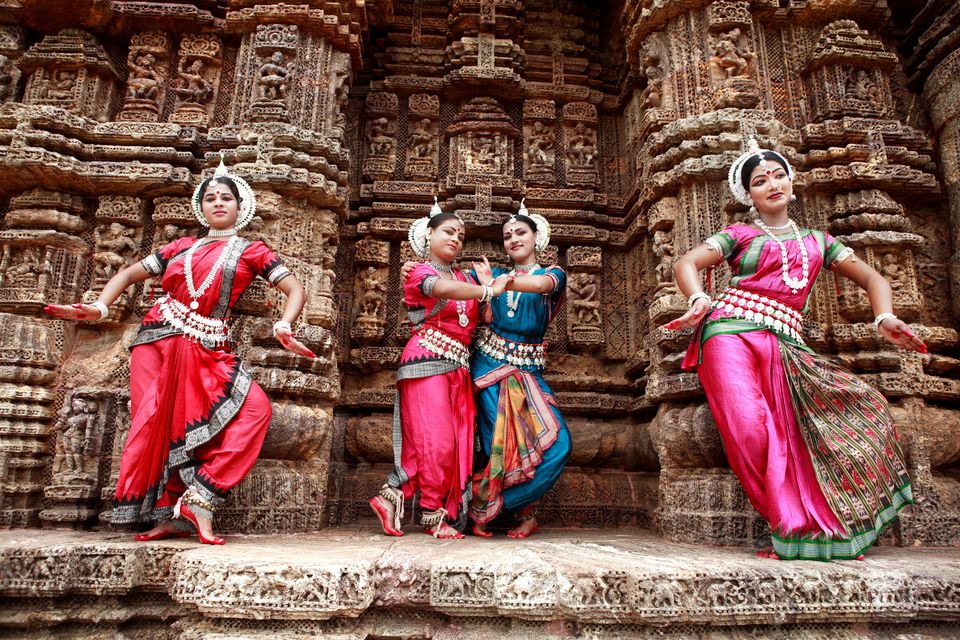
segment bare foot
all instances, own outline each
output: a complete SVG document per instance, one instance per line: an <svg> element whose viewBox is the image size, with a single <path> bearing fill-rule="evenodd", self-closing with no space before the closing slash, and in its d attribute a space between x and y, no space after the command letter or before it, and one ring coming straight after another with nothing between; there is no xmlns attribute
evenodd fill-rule
<svg viewBox="0 0 960 640"><path fill-rule="evenodd" d="M757 557L762 558L768 559L779 560L780 558L773 549L772 546L769 546L756 552Z"/></svg>
<svg viewBox="0 0 960 640"><path fill-rule="evenodd" d="M484 538L488 538L493 537L493 534L485 529L486 523L474 523L472 527L472 531L473 535Z"/></svg>
<svg viewBox="0 0 960 640"><path fill-rule="evenodd" d="M382 529L386 535L399 537L404 535L402 531L393 526L396 510L394 504L380 495L372 497L369 503L372 509L379 519Z"/></svg>
<svg viewBox="0 0 960 640"><path fill-rule="evenodd" d="M462 539L464 535L445 522L441 522L436 528L425 528L425 533L439 539Z"/></svg>
<svg viewBox="0 0 960 640"><path fill-rule="evenodd" d="M177 527L175 523L171 520L164 520L148 531L135 535L134 538L137 541L153 541L176 537L187 537L191 534Z"/></svg>
<svg viewBox="0 0 960 640"><path fill-rule="evenodd" d="M536 518L530 518L523 521L516 527L509 530L507 534L508 537L516 539L524 539L535 533L539 530L539 524Z"/></svg>

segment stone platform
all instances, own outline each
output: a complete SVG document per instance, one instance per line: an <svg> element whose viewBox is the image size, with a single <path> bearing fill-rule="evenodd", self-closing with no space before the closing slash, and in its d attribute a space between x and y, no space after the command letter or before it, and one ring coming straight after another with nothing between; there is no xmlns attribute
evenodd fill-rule
<svg viewBox="0 0 960 640"><path fill-rule="evenodd" d="M194 539L135 544L128 534L34 530L0 531L0 635L24 638L165 638L219 640L230 638L450 639L615 638L763 638L924 639L960 637L960 548L876 548L864 562L781 562L757 559L751 549L706 547L668 542L638 529L546 530L523 542L503 538L438 541L414 531L399 539L379 535L370 528L351 527L291 536L231 536L225 547L201 547Z"/></svg>

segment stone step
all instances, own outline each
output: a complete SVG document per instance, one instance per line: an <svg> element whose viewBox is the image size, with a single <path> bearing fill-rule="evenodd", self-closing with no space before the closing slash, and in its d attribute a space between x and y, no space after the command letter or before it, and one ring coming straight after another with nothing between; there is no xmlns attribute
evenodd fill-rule
<svg viewBox="0 0 960 640"><path fill-rule="evenodd" d="M752 549L710 547L668 542L646 531L634 529L547 529L526 540L493 539L435 540L413 529L403 538L390 538L364 527L346 527L299 535L231 536L224 547L200 546L195 538L136 544L128 534L47 531L0 531L0 592L7 604L0 605L0 620L18 626L15 603L82 595L119 596L149 592L168 597L202 622L198 628L236 627L243 620L271 621L278 629L311 622L438 614L468 627L491 628L505 624L554 629L563 638L563 629L624 628L652 630L694 625L705 629L830 623L847 629L862 625L933 624L937 627L960 620L960 548L875 548L863 562L781 562L756 558Z"/></svg>

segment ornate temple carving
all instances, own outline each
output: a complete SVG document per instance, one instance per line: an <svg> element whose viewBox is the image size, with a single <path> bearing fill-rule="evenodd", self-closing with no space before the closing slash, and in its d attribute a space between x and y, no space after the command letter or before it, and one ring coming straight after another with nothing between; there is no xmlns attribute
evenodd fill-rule
<svg viewBox="0 0 960 640"><path fill-rule="evenodd" d="M275 415L260 460L220 515L223 531L296 532L361 521L392 460L390 429L396 367L410 328L402 298L400 266L414 257L405 239L409 223L438 204L466 219L467 239L460 267L484 255L506 267L500 224L521 205L548 217L553 243L538 260L567 270L567 299L550 327L547 378L569 423L574 444L570 465L540 508L545 524L645 527L676 541L749 545L767 533L730 471L696 375L679 369L688 336L661 329L688 308L672 277L673 262L709 235L748 214L724 187L727 169L750 136L781 151L798 171L792 218L838 237L892 282L895 308L930 346L929 355L903 354L882 343L869 323L873 315L862 289L825 273L810 302L807 343L872 382L891 398L921 501L888 536L891 544L956 544L960 499L957 481L958 318L956 229L960 214L960 57L952 34L956 14L933 5L914 15L882 3L630 2L614 4L528 0L384 0L296 5L238 0L189 4L114 2L79 9L74 29L45 22L38 7L52 1L0 3L0 276L0 526L91 527L108 506L127 427L125 341L161 289L157 280L124 293L104 323L69 325L41 316L44 304L93 299L112 274L180 236L202 234L189 206L193 186L224 158L258 193L258 216L246 235L267 242L304 283L309 295L297 332L320 357L308 362L281 350L270 335L283 295L261 281L236 304L236 350L271 397ZM681 602L685 591L669 581L637 596L614 570L564 585L564 612L643 605L649 611ZM417 595L418 602L482 610L501 589L500 576L451 566ZM263 601L278 609L283 588L298 592L299 603L334 596L341 576L322 589L297 572L279 579ZM520 580L497 606L520 606L537 589ZM223 593L238 599L252 573L224 575ZM360 572L344 571L344 591L373 594ZM706 584L696 606L722 606L726 590ZM203 586L177 583L184 602L201 602ZM722 264L709 275L713 291L726 285L730 270ZM151 567L172 557L160 548Z"/></svg>

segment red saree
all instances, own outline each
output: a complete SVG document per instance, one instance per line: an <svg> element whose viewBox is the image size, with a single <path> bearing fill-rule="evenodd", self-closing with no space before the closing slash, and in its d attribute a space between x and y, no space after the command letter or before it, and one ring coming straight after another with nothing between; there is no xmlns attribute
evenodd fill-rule
<svg viewBox="0 0 960 640"><path fill-rule="evenodd" d="M131 397L131 426L122 455L112 518L114 524L162 520L172 517L174 504L187 487L193 487L208 502L218 507L255 463L271 417L270 401L238 360L226 347L210 348L188 337L165 320L157 304L146 314L132 348L130 371ZM192 259L193 278L198 287L224 250L230 249L223 266L199 301L198 314L223 320L255 276L260 275L274 285L290 273L266 245L237 238L233 245L217 240L199 248ZM161 276L164 293L186 305L190 302L184 274L184 258L197 239L181 238L142 260L142 266L154 276Z"/></svg>

